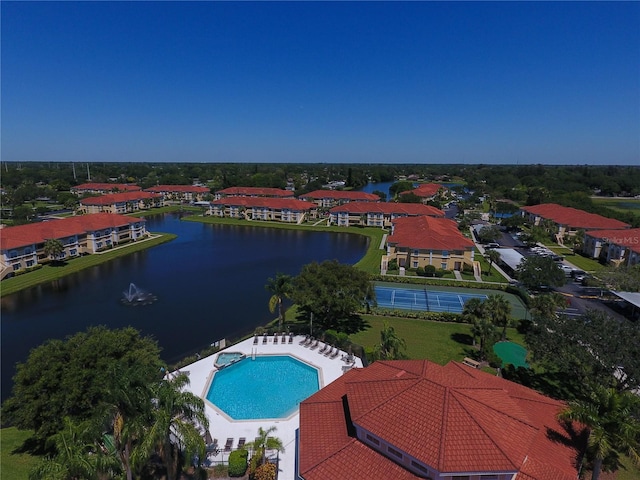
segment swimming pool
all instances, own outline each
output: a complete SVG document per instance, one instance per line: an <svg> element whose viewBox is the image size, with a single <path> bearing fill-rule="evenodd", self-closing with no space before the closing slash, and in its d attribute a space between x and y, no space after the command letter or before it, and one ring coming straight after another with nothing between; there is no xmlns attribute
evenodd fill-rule
<svg viewBox="0 0 640 480"><path fill-rule="evenodd" d="M218 354L215 361L215 367L221 368L227 366L240 360L246 356L242 353L238 352L223 352Z"/></svg>
<svg viewBox="0 0 640 480"><path fill-rule="evenodd" d="M234 420L285 418L294 413L301 402L319 390L319 377L317 369L288 355L269 355L265 356L257 356L253 359L248 357L234 363L215 373L205 398Z"/></svg>

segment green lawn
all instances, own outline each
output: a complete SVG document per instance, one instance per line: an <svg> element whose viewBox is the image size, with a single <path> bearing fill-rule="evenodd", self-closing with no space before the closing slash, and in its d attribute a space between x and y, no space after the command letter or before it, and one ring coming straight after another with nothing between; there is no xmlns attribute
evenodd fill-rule
<svg viewBox="0 0 640 480"><path fill-rule="evenodd" d="M366 348L371 348L380 341L380 334L385 322L393 327L400 338L404 339L407 345L407 353L410 359L427 359L436 363L443 365L452 360L460 361L472 352L472 339L469 324L455 323L448 323L393 317L387 317L368 315L363 315L372 327L367 330L350 336L351 340L355 343L362 345ZM507 332L507 339L524 346L524 336L518 333L516 329L510 328Z"/></svg>
<svg viewBox="0 0 640 480"><path fill-rule="evenodd" d="M103 253L88 255L71 259L61 265L52 266L51 264L46 264L42 268L14 277L3 280L0 296L8 295L16 292L20 290L61 278L65 276L128 254L142 250L173 240L177 235L164 233L162 234L153 234L157 237L146 240L134 242L107 251Z"/></svg>
<svg viewBox="0 0 640 480"><path fill-rule="evenodd" d="M29 471L38 463L39 459L28 454L14 452L31 434L31 432L19 430L13 427L7 428L0 429L0 476L9 480L27 480L29 476Z"/></svg>
<svg viewBox="0 0 640 480"><path fill-rule="evenodd" d="M604 206L613 210L626 213L631 213L637 216L640 216L640 199L630 198L622 198L600 197L592 197L593 203Z"/></svg>

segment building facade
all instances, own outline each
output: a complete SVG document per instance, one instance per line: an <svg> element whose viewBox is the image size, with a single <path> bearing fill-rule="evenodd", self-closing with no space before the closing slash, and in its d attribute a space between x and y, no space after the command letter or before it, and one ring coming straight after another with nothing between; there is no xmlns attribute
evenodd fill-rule
<svg viewBox="0 0 640 480"><path fill-rule="evenodd" d="M139 191L132 192L109 194L93 197L88 197L80 200L80 208L82 212L90 214L106 212L105 213L121 214L132 213L142 210L164 206L163 196L156 193Z"/></svg>
<svg viewBox="0 0 640 480"><path fill-rule="evenodd" d="M251 220L274 221L289 223L300 223L317 218L317 208L314 204L300 200L295 199L259 197L225 197L211 202L207 214L219 217L225 217Z"/></svg>
<svg viewBox="0 0 640 480"><path fill-rule="evenodd" d="M329 209L329 224L340 226L370 226L374 227L387 228L391 227L393 221L398 218L427 216L444 218L444 212L432 206L417 204L406 203L368 202L350 202Z"/></svg>
<svg viewBox="0 0 640 480"><path fill-rule="evenodd" d="M328 190L318 190L300 195L299 199L315 203L320 208L324 209L353 202L380 202L380 197L374 194L364 192L352 191Z"/></svg>
<svg viewBox="0 0 640 480"><path fill-rule="evenodd" d="M46 240L59 240L63 246L63 252L55 259L63 260L93 253L146 237L147 233L144 219L106 213L78 216L62 219L4 228L0 230L0 273L2 279L35 267L52 260L45 252Z"/></svg>
<svg viewBox="0 0 640 480"><path fill-rule="evenodd" d="M422 216L415 218L398 218L393 221L393 229L387 240L387 252L383 259L382 272L386 271L389 262L395 259L399 267L410 269L423 268L428 265L432 265L438 269L462 271L466 266L470 269L474 269L474 242L461 234L455 221L447 219Z"/></svg>
<svg viewBox="0 0 640 480"><path fill-rule="evenodd" d="M204 197L210 193L210 188L202 186L180 185L158 185L156 186L145 189L145 192L149 192L162 195L163 199L167 202L191 202L202 201Z"/></svg>
<svg viewBox="0 0 640 480"><path fill-rule="evenodd" d="M612 230L597 230L585 232L583 247L583 252L590 257L612 265L626 265L630 266L638 264L638 257L640 254L640 228L634 229Z"/></svg>

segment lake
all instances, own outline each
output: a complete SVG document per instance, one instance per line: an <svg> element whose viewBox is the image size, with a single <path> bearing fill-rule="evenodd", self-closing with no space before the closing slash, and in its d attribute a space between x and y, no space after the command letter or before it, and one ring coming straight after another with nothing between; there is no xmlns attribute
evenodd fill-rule
<svg viewBox="0 0 640 480"><path fill-rule="evenodd" d="M368 246L368 238L360 235L303 231L245 226L215 225L180 220L177 214L147 217L148 231L173 233L179 236L171 242L120 258L64 278L58 281L36 287L2 298L2 334L1 339L2 399L9 396L16 362L24 362L30 350L51 338L63 338L85 329L91 325L105 325L110 328L119 328L131 325L146 335L153 335L162 349L161 357L170 364L221 339L238 337L275 318L268 310L269 292L264 289L268 279L279 272L297 276L303 265L311 262L336 259L342 263L353 264L362 258ZM157 297L157 301L150 305L134 307L122 305L121 299L131 283Z"/></svg>

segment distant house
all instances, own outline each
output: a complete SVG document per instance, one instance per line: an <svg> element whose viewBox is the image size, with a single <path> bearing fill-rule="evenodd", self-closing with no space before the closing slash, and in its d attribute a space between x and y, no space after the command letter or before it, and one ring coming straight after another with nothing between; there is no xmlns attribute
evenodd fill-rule
<svg viewBox="0 0 640 480"><path fill-rule="evenodd" d="M180 185L158 185L156 186L145 189L145 192L149 192L161 194L164 198L165 201L174 201L187 202L203 200L203 196L210 193L210 188L202 186Z"/></svg>
<svg viewBox="0 0 640 480"><path fill-rule="evenodd" d="M102 212L120 214L132 213L154 207L163 206L163 199L162 195L154 193L139 191L122 193L108 194L95 197L88 197L80 200L80 209L90 214Z"/></svg>
<svg viewBox="0 0 640 480"><path fill-rule="evenodd" d="M593 230L585 232L584 239L583 252L592 258L601 260L614 265L627 265L631 266L640 263L640 228L634 229L610 230Z"/></svg>
<svg viewBox="0 0 640 480"><path fill-rule="evenodd" d="M308 480L347 478L374 480L575 480L579 473L578 463L584 446L579 443L581 428L577 423L568 427L556 417L565 405L523 386L457 362L451 362L443 366L424 360L401 360L397 361L378 361L363 369L352 369L301 403L299 434L297 445L297 478Z"/></svg>
<svg viewBox="0 0 640 480"><path fill-rule="evenodd" d="M573 236L579 230L614 230L630 228L630 225L615 219L608 218L600 215L569 207L562 206L557 204L550 203L521 207L522 214L529 223L537 226L544 220L550 220L554 222L557 228L556 237L560 243L565 235L569 235Z"/></svg>
<svg viewBox="0 0 640 480"><path fill-rule="evenodd" d="M373 226L382 228L391 226L393 220L403 217L416 217L420 216L445 217L444 212L432 206L419 204L401 203L375 202L349 202L329 209L329 224L341 226Z"/></svg>
<svg viewBox="0 0 640 480"><path fill-rule="evenodd" d="M0 230L0 278L4 279L12 274L35 266L49 260L44 251L45 242L50 239L58 240L64 245L64 250L58 258L65 259L79 256L83 254L91 254L109 247L146 237L147 233L144 219L108 213L96 213L96 214L77 216L62 219L4 228Z"/></svg>
<svg viewBox="0 0 640 480"><path fill-rule="evenodd" d="M215 216L222 217L239 218L251 220L263 220L276 221L290 223L301 223L307 220L315 219L317 215L317 207L312 203L290 198L244 197L225 197L211 202L208 214Z"/></svg>
<svg viewBox="0 0 640 480"><path fill-rule="evenodd" d="M400 193L400 195L413 194L421 198L422 203L425 203L436 198L437 195L441 192L443 193L449 190L441 184L431 183L426 184L420 184L415 188L411 190L405 191Z"/></svg>
<svg viewBox="0 0 640 480"><path fill-rule="evenodd" d="M449 219L422 216L415 218L398 218L394 220L392 232L387 239L387 252L382 261L382 272L386 271L389 260L396 259L399 267L409 268L413 269L432 265L439 269L462 271L465 264L470 268L474 268L474 242L461 234L455 221Z"/></svg>
<svg viewBox="0 0 640 480"><path fill-rule="evenodd" d="M291 198L295 195L293 191L276 188L260 187L230 187L215 192L215 198L216 200L227 197L258 197L281 198Z"/></svg>
<svg viewBox="0 0 640 480"><path fill-rule="evenodd" d="M307 201L313 202L319 207L324 208L328 208L352 202L379 202L381 198L377 195L365 192L353 191L327 190L316 190L311 192L300 195L299 199Z"/></svg>
<svg viewBox="0 0 640 480"><path fill-rule="evenodd" d="M131 184L105 183L86 183L73 187L69 190L75 194L79 195L86 194L98 194L100 195L112 193L141 191L142 189L140 186Z"/></svg>

